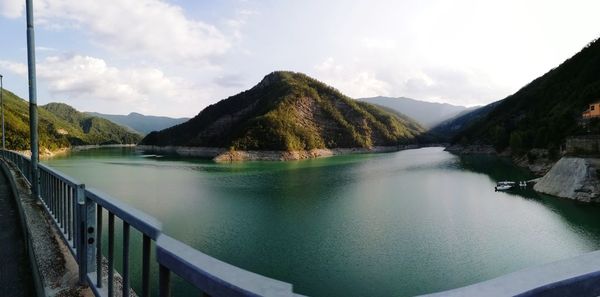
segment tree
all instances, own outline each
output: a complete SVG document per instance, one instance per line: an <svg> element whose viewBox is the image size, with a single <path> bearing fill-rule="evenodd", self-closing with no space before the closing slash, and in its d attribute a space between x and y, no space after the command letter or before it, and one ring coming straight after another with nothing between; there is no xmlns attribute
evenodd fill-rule
<svg viewBox="0 0 600 297"><path fill-rule="evenodd" d="M515 131L510 134L510 141L509 141L511 149L513 153L522 153L523 149L524 149L523 144L523 140L522 133L517 131Z"/></svg>

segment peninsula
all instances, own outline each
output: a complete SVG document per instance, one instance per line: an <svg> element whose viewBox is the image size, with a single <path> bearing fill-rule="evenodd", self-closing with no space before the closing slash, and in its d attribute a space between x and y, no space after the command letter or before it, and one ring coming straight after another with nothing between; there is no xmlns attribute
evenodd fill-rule
<svg viewBox="0 0 600 297"><path fill-rule="evenodd" d="M207 107L189 121L161 131L148 134L140 143L139 149L147 152L176 154L188 156L211 157L218 161L251 160L292 160L328 156L344 153L377 152L398 150L415 143L425 129L413 120L400 114L385 110L370 104L354 100L344 95L334 88L301 73L279 71L267 75L259 84L248 90Z"/></svg>

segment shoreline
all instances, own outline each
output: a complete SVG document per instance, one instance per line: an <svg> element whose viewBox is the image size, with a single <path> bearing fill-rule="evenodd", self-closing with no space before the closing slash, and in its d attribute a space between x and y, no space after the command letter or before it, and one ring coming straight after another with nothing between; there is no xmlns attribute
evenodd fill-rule
<svg viewBox="0 0 600 297"><path fill-rule="evenodd" d="M493 146L480 144L478 145L451 145L446 147L444 150L457 155L494 155L500 157L510 158L511 162L518 167L526 169L536 176L541 177L548 173L550 169L559 161L550 159L548 150L542 149L531 149L528 153L518 157L512 155L510 149L508 149L502 152L498 152ZM532 161L529 160L528 155L533 157Z"/></svg>
<svg viewBox="0 0 600 297"><path fill-rule="evenodd" d="M97 148L118 147L135 147L137 144L108 144L106 145L85 145L68 147L60 148L55 150L51 150L44 148L40 149L39 158L42 159L50 159L58 156L62 156L74 151L79 151ZM29 150L21 151L23 150L14 150L14 151L26 156L30 158L31 156L31 151Z"/></svg>
<svg viewBox="0 0 600 297"><path fill-rule="evenodd" d="M519 157L511 156L509 150L499 153L492 147L488 145L470 145L464 146L458 145L454 145L444 149L452 154L463 155L475 154L486 155L492 155L509 157L516 166L527 169L535 175L540 176L533 188L535 192L548 195L559 198L567 199L587 203L600 203L600 158L592 156L580 155L562 155L560 159L555 161L550 158L548 150L542 149L532 149L524 155Z"/></svg>
<svg viewBox="0 0 600 297"><path fill-rule="evenodd" d="M385 153L418 148L426 146L412 145L386 146L379 146L371 148L343 148L319 149L292 151L279 151L275 150L263 151L258 151L252 150L248 151L240 150L230 150L226 148L202 147L161 146L139 145L135 149L147 153L176 155L186 157L212 158L216 162L266 161L289 161L311 159L322 158L340 155L374 153Z"/></svg>

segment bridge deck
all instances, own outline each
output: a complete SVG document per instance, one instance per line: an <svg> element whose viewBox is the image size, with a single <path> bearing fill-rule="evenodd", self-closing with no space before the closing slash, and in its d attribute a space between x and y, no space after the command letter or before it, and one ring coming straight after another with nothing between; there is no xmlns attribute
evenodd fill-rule
<svg viewBox="0 0 600 297"><path fill-rule="evenodd" d="M34 296L35 292L30 270L29 261L26 252L25 243L20 225L19 216L15 199L10 188L10 184L5 175L0 170L0 286L0 296L12 296L16 297L23 296Z"/></svg>

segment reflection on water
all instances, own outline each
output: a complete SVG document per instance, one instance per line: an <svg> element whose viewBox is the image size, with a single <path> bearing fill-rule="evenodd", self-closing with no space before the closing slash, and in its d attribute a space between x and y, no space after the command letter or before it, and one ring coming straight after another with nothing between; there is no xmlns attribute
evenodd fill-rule
<svg viewBox="0 0 600 297"><path fill-rule="evenodd" d="M295 292L312 296L405 296L453 288L494 277L529 266L577 255L597 249L600 245L599 208L525 191L510 193L494 192L494 184L500 180L520 180L532 178L527 172L513 166L509 161L490 156L457 157L438 148L419 149L386 154L342 156L324 159L289 162L256 162L217 164L207 160L144 156L129 148L119 149L112 148L76 152L66 157L46 161L52 166L145 211L163 222L165 232L215 257L246 269L294 284ZM177 285L175 292L184 296L189 288Z"/></svg>

